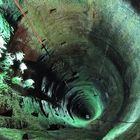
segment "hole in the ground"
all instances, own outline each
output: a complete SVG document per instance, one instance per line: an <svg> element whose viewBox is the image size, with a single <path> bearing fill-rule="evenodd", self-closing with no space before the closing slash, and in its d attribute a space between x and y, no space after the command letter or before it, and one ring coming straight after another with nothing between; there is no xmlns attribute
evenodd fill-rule
<svg viewBox="0 0 140 140"><path fill-rule="evenodd" d="M33 112L30 114L36 117L38 117L38 113L37 112Z"/></svg>
<svg viewBox="0 0 140 140"><path fill-rule="evenodd" d="M51 124L47 130L58 130L66 127L62 125L52 124L52 126Z"/></svg>
<svg viewBox="0 0 140 140"><path fill-rule="evenodd" d="M13 110L11 109L1 108L0 111L0 115L3 116L8 117L12 117L13 113Z"/></svg>
<svg viewBox="0 0 140 140"><path fill-rule="evenodd" d="M22 140L29 140L28 134L26 133L25 133L22 138Z"/></svg>
<svg viewBox="0 0 140 140"><path fill-rule="evenodd" d="M54 13L55 11L56 13L56 8L52 8L54 9L50 9L50 14Z"/></svg>

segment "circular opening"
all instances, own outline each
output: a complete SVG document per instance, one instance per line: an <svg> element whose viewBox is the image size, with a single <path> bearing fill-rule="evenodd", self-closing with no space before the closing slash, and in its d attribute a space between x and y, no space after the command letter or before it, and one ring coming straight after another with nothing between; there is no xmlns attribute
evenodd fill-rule
<svg viewBox="0 0 140 140"><path fill-rule="evenodd" d="M82 100L81 100L78 101L73 103L72 108L72 110L71 110L74 115L81 119L86 120L90 120L94 117L94 113L93 108L90 108L87 102L86 104L86 101Z"/></svg>

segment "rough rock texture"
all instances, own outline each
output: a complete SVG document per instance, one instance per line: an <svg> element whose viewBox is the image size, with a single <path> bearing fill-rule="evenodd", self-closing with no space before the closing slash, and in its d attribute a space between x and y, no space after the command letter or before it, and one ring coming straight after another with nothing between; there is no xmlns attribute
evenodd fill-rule
<svg viewBox="0 0 140 140"><path fill-rule="evenodd" d="M66 77L64 78L67 79L72 75L72 71L78 71L80 78L75 82L70 85L74 87L81 81L92 82L94 87L99 90L104 107L103 111L98 119L91 122L89 126L85 128L71 128L67 126L56 130L49 130L49 126L52 122L44 116L39 106L38 102L30 97L24 97L14 91L15 94L8 96L2 95L2 101L6 102L6 106L2 105L0 113L2 115L0 123L1 127L7 127L0 129L2 138L15 139L35 139L60 140L64 139L69 140L96 140L100 139L107 140L122 140L127 139L136 140L140 139L139 131L140 127L139 121L140 119L140 97L139 99L140 91L140 38L140 21L138 7L136 11L134 4L131 5L130 1L116 0L52 0L28 0L30 1L25 0L22 4L24 11L28 11L26 17L23 17L19 23L18 21L18 27L12 40L10 46L10 51L21 50L26 54L25 59L35 61L40 55L45 53L37 39L37 37L31 28L30 21L32 21L33 28L43 41L44 38L48 50L51 55L51 59L46 59L45 65L52 68L53 72L55 72L58 78ZM3 112L5 109L9 116L12 112L12 116L3 117ZM83 96L89 96L88 93Z"/></svg>

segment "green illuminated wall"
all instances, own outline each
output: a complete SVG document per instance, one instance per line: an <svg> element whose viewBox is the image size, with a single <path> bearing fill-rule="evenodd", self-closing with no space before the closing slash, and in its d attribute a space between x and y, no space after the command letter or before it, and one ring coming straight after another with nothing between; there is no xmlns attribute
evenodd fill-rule
<svg viewBox="0 0 140 140"><path fill-rule="evenodd" d="M14 2L9 0L0 0L1 11L0 20L0 29L1 35L6 43L6 47L11 51L19 50L25 52L25 60L31 60L36 61L39 56L45 53L37 39L36 32L42 40L46 38L47 49L51 55L50 59L46 59L45 67L50 68L55 73L57 78L66 80L70 79L74 72L78 72L78 78L69 83L64 89L65 94L60 103L60 107L56 108L50 103L43 100L41 101L42 107L48 117L45 116L38 101L30 97L20 96L27 91L14 86L8 85L8 93L0 93L0 99L1 107L6 102L8 111L12 111L12 115L7 117L0 116L0 122L1 130L0 137L15 139L21 139L28 136L29 139L70 139L80 140L89 139L89 140L98 139L108 140L139 139L139 130L140 126L138 122L140 118L139 108L140 98L139 100L140 89L140 85L139 81L140 77L140 42L139 15L128 2L120 0L81 0L77 1L73 0L46 0L42 1L32 0L19 2L25 12L27 11L27 15L19 20L21 14ZM50 126L56 124L65 127L65 128L54 131L49 130ZM7 18L8 14L12 15L9 22ZM68 104L72 104L69 112L68 110ZM76 105L82 101L82 105ZM81 117L81 111L85 116ZM68 114L71 112L72 116ZM2 112L0 108L0 114ZM14 128L12 131L10 128ZM31 27L32 23L33 29ZM0 86L2 86L2 81ZM75 96L76 91L77 95Z"/></svg>

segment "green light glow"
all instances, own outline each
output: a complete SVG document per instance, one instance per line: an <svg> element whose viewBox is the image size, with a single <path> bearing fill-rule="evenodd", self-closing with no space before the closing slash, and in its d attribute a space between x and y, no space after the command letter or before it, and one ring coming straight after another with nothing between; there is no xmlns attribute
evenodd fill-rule
<svg viewBox="0 0 140 140"><path fill-rule="evenodd" d="M22 74L23 74L26 69L27 71L27 65L26 67L25 63L21 63L19 67Z"/></svg>
<svg viewBox="0 0 140 140"><path fill-rule="evenodd" d="M128 113L129 114L126 114L124 118L123 117L124 123L122 122L118 123L113 129L111 129L103 139L104 140L114 140L119 136L129 130L139 118L140 113L139 112L140 108L139 103L140 105L140 99L139 98L135 99L135 100L133 104L131 104L131 108ZM140 72L135 80L133 87L133 89L136 85L137 87L137 82L139 81L140 77ZM139 94L139 90L138 92L136 88L135 87L134 92L137 94ZM127 123L124 122L129 122Z"/></svg>
<svg viewBox="0 0 140 140"><path fill-rule="evenodd" d="M56 111L58 112L59 116L57 116L55 115L56 109L55 111L52 107L48 108L48 104L44 102L43 103L45 107L45 110L52 113L48 119L50 119L50 122L55 122L60 123L60 124L64 122L68 125L76 127L85 127L90 124L90 122L94 121L95 120L100 118L104 110L104 106L101 99L99 91L96 90L92 84L85 82L80 82L78 85L71 90L70 91L70 92L66 94L69 96L76 91L82 89L83 93L79 94L80 98L82 98L82 99L86 104L91 111L91 112L95 112L94 113L91 119L87 120L82 119L73 114L72 115L74 119L71 118L71 116L65 114L68 114L67 107L66 109L67 102L65 103L64 108L60 108L59 110ZM49 110L51 111L48 111Z"/></svg>
<svg viewBox="0 0 140 140"><path fill-rule="evenodd" d="M118 138L120 136L124 134L130 130L135 123L139 119L140 115L140 97L139 99L140 93L140 89L139 82L138 82L140 78L140 57L135 54L131 59L131 60L133 63L131 67L132 72L133 70L137 73L135 78L132 83L130 92L130 101L129 105L127 105L127 113L123 114L124 116L121 118L120 119L122 122L118 122L107 134L103 139L104 140L114 140ZM134 12L130 6L129 4L125 3L125 5L124 7L124 3L119 1L114 1L111 8L110 9L110 15L114 12L116 13L113 19L112 23L113 27L112 28L116 29L115 27L119 26L120 30L120 34L123 33L123 34L126 33L130 35L129 39L129 43L134 42L133 46L132 44L132 49L134 52L139 51L140 35L140 28L136 28L140 26L140 19ZM104 12L107 14L109 13Z"/></svg>
<svg viewBox="0 0 140 140"><path fill-rule="evenodd" d="M4 40L8 42L10 38L11 34L12 31L13 33L13 28L11 27L10 26L7 22L3 15L1 13L0 15L0 33Z"/></svg>
<svg viewBox="0 0 140 140"><path fill-rule="evenodd" d="M33 83L34 85L34 81L32 79L28 79L24 81L23 86L25 88L34 88Z"/></svg>
<svg viewBox="0 0 140 140"><path fill-rule="evenodd" d="M20 77L13 77L12 79L12 83L17 85L21 85L22 84L22 80L24 80Z"/></svg>
<svg viewBox="0 0 140 140"><path fill-rule="evenodd" d="M87 22L94 27L91 28L96 28L94 24L93 22L97 22L95 24L99 24L99 28L96 30L100 30L104 23L102 22L106 22L110 28L106 27L104 28L108 31L101 30L101 35L93 31L94 37L98 37L101 43L102 39L110 43L112 50L115 50L117 55L119 54L122 59L120 57L119 61L115 60L116 57L109 56L110 58L114 58L113 61L118 62L121 68L123 64L120 60L127 61L123 63L129 68L124 68L121 72L123 71L122 78L128 85L130 89L130 101L128 98L128 105L123 112L120 117L120 122L116 123L112 129L104 136L103 140L115 140L126 132L130 130L134 123L130 122L136 122L140 117L140 88L139 84L140 74L140 59L139 55L140 33L140 29L138 28L140 24L140 19L132 9L132 7L130 7L121 0L79 0L79 3L84 3L84 4L88 3L89 7L86 9L81 9L82 13L86 13L87 15L91 12L92 22L90 21L90 17L88 17L88 21L84 23L83 19L86 20L86 15L82 20L83 15L71 7L70 3L73 3L73 7L78 4L76 0L69 0L69 5L68 3L69 11L67 11L67 0L48 0L49 6L45 9L52 7L57 8L55 13L51 14L41 12L40 8L37 3L43 4L35 0L30 0L35 3L35 8L33 6L29 13L29 18L31 17L36 22L34 26L43 38L48 37L48 42L54 46L58 46L62 42L66 40L66 46L74 40L76 43L81 41L94 40L92 37L87 40L82 31L79 36L77 33L77 27L79 29L85 27L85 23L88 26ZM60 104L64 108L55 109L48 103L46 101L42 101L46 112L49 113L49 118L42 118L43 121L47 121L53 123L58 123L63 124L64 121L68 125L76 127L85 127L92 122L102 117L103 113L106 109L104 104L100 95L101 93L95 88L93 84L84 82L75 83L74 88L67 94L72 94L76 91L82 89L83 93L79 95L90 109L93 110L94 114L90 120L86 120L82 119L74 114L72 119L67 110L67 105L68 101L64 104ZM0 92L7 92L8 88L7 80L9 80L9 76L8 76L10 68L13 64L13 58L11 58L11 55L6 54L6 46L10 38L12 32L13 34L13 29L8 23L4 17L4 13L0 13L0 60L5 53L5 60L0 62L0 68L5 71L0 73ZM34 81L31 78L25 81L20 77L17 76L12 78L12 83L21 86L25 88L33 88ZM21 51L15 55L14 59L19 62L21 62L21 64L19 68L22 75L27 68L26 65L22 63L24 55ZM5 130L0 129L1 133L8 138L13 136L14 139L19 139L16 137L22 137L21 133L16 133ZM14 20L17 20L20 14L15 7L12 0L7 0L8 5L14 12L13 16ZM31 113L34 109L37 103L33 104L31 100L31 104L27 103L28 105L23 107L25 112ZM115 97L117 96L112 94L111 88L119 89L119 85L115 85L114 82L111 87L108 88L110 92L107 98L112 99L112 96ZM120 81L114 76L116 75L109 72L110 76L109 80L115 79L113 80ZM47 20L43 26L42 22L41 17L45 17ZM4 5L4 0L0 0L0 6ZM104 67L111 67L106 64L110 64L104 61L105 65ZM120 37L113 38L112 33ZM30 98L25 98L24 101L29 102ZM88 13L84 12L91 8L92 9L92 10ZM39 14L36 14L36 11L32 12L36 8ZM109 34L110 37L106 39L104 36L104 33L106 37ZM27 9L31 6L24 5ZM26 25L27 23L23 20L21 24L25 23ZM78 20L78 26L76 26L76 20ZM95 30L90 28L92 27L88 27L88 30ZM96 5L92 8L91 7L93 3ZM80 39L83 35L85 40ZM60 2L62 9L58 6ZM32 33L31 37L36 39ZM110 54L111 50L107 55L111 55L114 53ZM56 111L60 115L56 116ZM130 46L125 43L123 42L128 42ZM55 23L51 22L55 20L57 21ZM64 24L66 19L67 25ZM63 34L63 31L67 33L68 34ZM37 44L34 42L33 47ZM72 30L68 28L72 26ZM73 65L73 61L69 62ZM132 78L132 81L127 80ZM57 4L51 3L53 1ZM93 12L95 17L93 19ZM66 18L63 19L64 14ZM94 65L96 68L96 61ZM107 75L104 71L105 77ZM127 71L129 75L127 78ZM123 121L127 122L129 123L123 123ZM39 107L38 104L36 111ZM100 19L102 18L101 22L100 24ZM56 19L57 14L59 15ZM83 77L86 76L87 72ZM101 77L104 76L102 73ZM21 2L23 0L18 0ZM54 26L56 28L54 31ZM116 39L116 41L111 41ZM55 40L57 43L55 45ZM118 96L120 93L118 91ZM86 31L86 28L83 29ZM97 9L97 11L93 8ZM44 15L41 13L45 13ZM92 21L95 19L96 21ZM39 29L39 25L41 25ZM61 38L59 41L59 37ZM82 24L83 26L79 25Z"/></svg>
<svg viewBox="0 0 140 140"><path fill-rule="evenodd" d="M92 110L93 109L95 113L92 119L88 121L85 121L80 119L75 116L75 119L74 126L80 127L84 127L90 123L92 121L100 118L103 112L104 108L104 106L100 97L100 95L98 91L92 86L94 85L89 85L89 86L85 84L85 86L83 85L82 87L83 91L85 94L85 95L81 95L81 97L83 96L83 100L88 103L87 106L89 103L89 108ZM77 89L78 91L78 88ZM95 96L96 95L98 96Z"/></svg>
<svg viewBox="0 0 140 140"><path fill-rule="evenodd" d="M22 52L17 52L16 55L16 60L21 62L24 58L25 54Z"/></svg>
<svg viewBox="0 0 140 140"><path fill-rule="evenodd" d="M0 93L6 92L5 93L8 91L8 86L5 80L8 78L7 75L7 73L5 72L1 73L0 74Z"/></svg>
<svg viewBox="0 0 140 140"><path fill-rule="evenodd" d="M5 46L10 39L10 37L12 29L7 22L4 17L3 14L0 14L0 42L1 40L0 45L0 54L1 58L2 56L6 50L6 47ZM6 82L6 80L8 80L9 79L8 72L4 71L5 72L1 72L0 75L0 92L7 92L8 90L8 86ZM0 66L2 70L9 69L10 65L12 65L12 62L8 55L7 54L5 60L0 62ZM2 1L0 1L0 4L2 4Z"/></svg>
<svg viewBox="0 0 140 140"><path fill-rule="evenodd" d="M24 133L19 130L14 129L12 130L5 128L0 128L0 136L2 136L9 140L12 138L12 139L21 140L23 135L23 134Z"/></svg>
<svg viewBox="0 0 140 140"><path fill-rule="evenodd" d="M1 92L4 91L8 91L8 86L9 88L7 81L10 81L10 75L9 75L12 71L11 66L15 63L12 61L20 61L20 63L21 63L19 68L20 68L22 75L27 68L27 67L22 61L24 57L24 54L21 52L17 52L15 55L7 52L7 44L10 39L11 35L12 32L13 34L13 29L6 20L3 14L1 12L0 17L0 57L5 60L0 61L0 68L5 72L1 72L0 75L0 88ZM11 80L13 84L16 84L22 86L26 88L33 88L33 86L32 84L34 83L32 79L27 79L26 81L22 81L22 78L18 77L15 77ZM0 0L0 5L2 6L4 4L2 0ZM21 83L22 82L24 83Z"/></svg>

